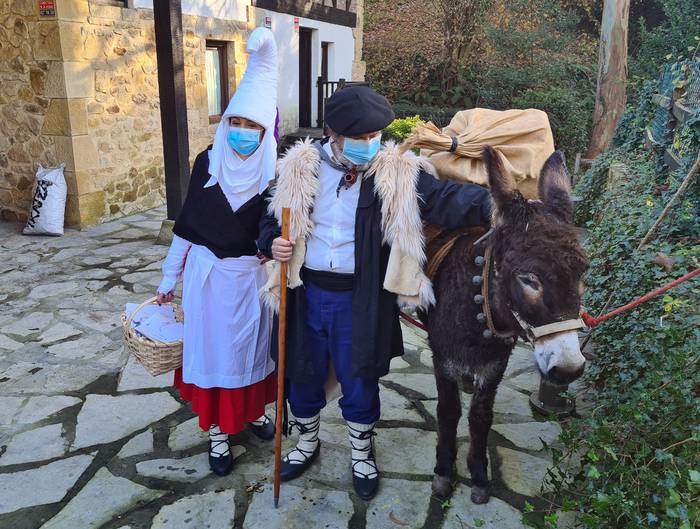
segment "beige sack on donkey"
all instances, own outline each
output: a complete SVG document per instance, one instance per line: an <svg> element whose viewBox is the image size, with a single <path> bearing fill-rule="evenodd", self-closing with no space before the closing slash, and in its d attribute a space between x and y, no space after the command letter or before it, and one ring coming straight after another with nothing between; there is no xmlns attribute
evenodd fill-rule
<svg viewBox="0 0 700 529"><path fill-rule="evenodd" d="M546 160L554 151L554 142L547 114L537 109L499 111L479 108L457 112L449 125L441 131L431 123L416 126L404 145L410 148L421 148L421 155L426 156L434 165L440 178L488 186L487 173L482 157L483 148L489 144L501 155L505 167L514 178L520 191L526 198L537 199L537 183L540 171ZM455 152L449 152L453 145L453 137L458 138Z"/></svg>

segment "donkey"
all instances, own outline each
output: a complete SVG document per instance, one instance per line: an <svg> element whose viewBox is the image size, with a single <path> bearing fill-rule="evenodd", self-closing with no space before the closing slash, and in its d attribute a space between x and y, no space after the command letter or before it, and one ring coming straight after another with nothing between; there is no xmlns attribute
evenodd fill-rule
<svg viewBox="0 0 700 529"><path fill-rule="evenodd" d="M462 235L440 265L433 281L437 303L424 315L432 348L438 394L437 414L439 427L433 491L437 496L446 497L450 494L457 451L456 434L461 408L458 381L473 382L474 391L469 412L470 444L467 461L472 481L471 499L475 504L487 503L490 497L487 474L487 437L492 424L494 399L518 335L527 332L534 343L534 356L542 376L561 384L572 382L583 373L585 360L580 351L576 329L581 327L579 316L583 287L582 276L589 265L575 233L568 175L562 154L557 151L544 163L539 182L539 200L526 200L517 189L513 178L505 172L499 156L489 147L484 154L494 206L492 233L479 241L477 235Z"/></svg>

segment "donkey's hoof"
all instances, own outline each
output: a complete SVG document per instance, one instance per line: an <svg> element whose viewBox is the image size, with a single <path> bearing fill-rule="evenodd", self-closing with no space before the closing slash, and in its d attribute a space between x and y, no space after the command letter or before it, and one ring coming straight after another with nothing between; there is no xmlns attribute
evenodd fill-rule
<svg viewBox="0 0 700 529"><path fill-rule="evenodd" d="M490 498L490 495L488 487L484 487L472 486L471 491L471 501L475 504L484 504L488 502Z"/></svg>
<svg viewBox="0 0 700 529"><path fill-rule="evenodd" d="M450 496L452 489L452 478L445 476L440 476L436 474L432 482L432 493L440 498L447 498Z"/></svg>

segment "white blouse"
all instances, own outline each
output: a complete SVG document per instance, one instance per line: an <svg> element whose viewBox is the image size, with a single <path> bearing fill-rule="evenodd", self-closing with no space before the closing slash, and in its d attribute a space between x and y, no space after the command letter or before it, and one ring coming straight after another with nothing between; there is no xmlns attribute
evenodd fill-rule
<svg viewBox="0 0 700 529"><path fill-rule="evenodd" d="M168 253L162 265L163 278L157 290L158 293L167 294L173 291L181 275L184 268L187 256L193 244L177 235L173 235L173 239Z"/></svg>

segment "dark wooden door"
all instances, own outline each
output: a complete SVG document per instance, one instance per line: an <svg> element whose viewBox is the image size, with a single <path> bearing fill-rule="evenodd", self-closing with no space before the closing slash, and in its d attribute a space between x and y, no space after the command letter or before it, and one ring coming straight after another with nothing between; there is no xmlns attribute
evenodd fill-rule
<svg viewBox="0 0 700 529"><path fill-rule="evenodd" d="M321 75L324 81L328 81L328 72L329 50L329 42L322 42L322 54Z"/></svg>
<svg viewBox="0 0 700 529"><path fill-rule="evenodd" d="M312 65L312 30L304 28L300 28L299 33L299 127L311 127L311 122L312 78L311 79Z"/></svg>

